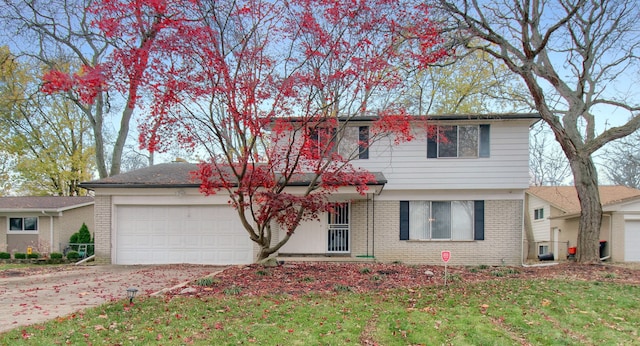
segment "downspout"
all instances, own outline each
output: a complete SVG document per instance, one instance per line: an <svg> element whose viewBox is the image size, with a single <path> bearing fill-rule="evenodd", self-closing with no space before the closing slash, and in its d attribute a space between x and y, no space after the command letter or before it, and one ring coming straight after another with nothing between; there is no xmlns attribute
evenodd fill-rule
<svg viewBox="0 0 640 346"><path fill-rule="evenodd" d="M366 255L368 258L369 254L369 226L370 222L369 207L369 198L367 198L366 201L366 211L367 209L366 216L366 221L367 219L366 226Z"/></svg>
<svg viewBox="0 0 640 346"><path fill-rule="evenodd" d="M375 194L372 194L372 240L372 256L375 260Z"/></svg>
<svg viewBox="0 0 640 346"><path fill-rule="evenodd" d="M522 212L521 233L521 264L522 266L526 266L524 255L525 226L525 214L527 206L526 205L526 192L527 191L523 192L522 208Z"/></svg>

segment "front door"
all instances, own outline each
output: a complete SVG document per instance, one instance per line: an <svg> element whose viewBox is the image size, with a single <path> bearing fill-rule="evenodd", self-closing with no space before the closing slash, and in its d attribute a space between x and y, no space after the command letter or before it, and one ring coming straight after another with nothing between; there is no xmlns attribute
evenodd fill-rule
<svg viewBox="0 0 640 346"><path fill-rule="evenodd" d="M327 253L350 253L350 226L349 221L350 217L349 212L350 210L348 202L343 204L336 204L334 213L328 213L328 222Z"/></svg>

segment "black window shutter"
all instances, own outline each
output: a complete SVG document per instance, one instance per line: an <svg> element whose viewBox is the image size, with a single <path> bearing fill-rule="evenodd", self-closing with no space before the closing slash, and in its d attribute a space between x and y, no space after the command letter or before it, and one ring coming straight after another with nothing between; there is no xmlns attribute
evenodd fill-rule
<svg viewBox="0 0 640 346"><path fill-rule="evenodd" d="M437 143L436 138L431 137L427 137L427 158L437 158Z"/></svg>
<svg viewBox="0 0 640 346"><path fill-rule="evenodd" d="M409 201L400 201L400 240L409 240Z"/></svg>
<svg viewBox="0 0 640 346"><path fill-rule="evenodd" d="M489 124L479 125L479 132L480 146L479 157L490 157L490 126Z"/></svg>
<svg viewBox="0 0 640 346"><path fill-rule="evenodd" d="M484 240L484 201L474 201L474 240Z"/></svg>
<svg viewBox="0 0 640 346"><path fill-rule="evenodd" d="M369 157L369 127L367 126L360 126L359 129L359 159L368 159Z"/></svg>

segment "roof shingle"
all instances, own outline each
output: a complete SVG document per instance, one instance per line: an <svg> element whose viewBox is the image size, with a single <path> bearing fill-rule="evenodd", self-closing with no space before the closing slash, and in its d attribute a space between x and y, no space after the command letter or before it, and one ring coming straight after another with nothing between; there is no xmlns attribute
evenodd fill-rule
<svg viewBox="0 0 640 346"><path fill-rule="evenodd" d="M24 196L20 197L0 197L0 210L4 211L19 210L34 210L39 211L46 210L50 211L53 210L60 211L87 204L94 202L94 198L89 196L76 197L54 196Z"/></svg>
<svg viewBox="0 0 640 346"><path fill-rule="evenodd" d="M537 186L528 188L529 193L542 199L561 209L568 214L579 213L581 210L575 186ZM599 189L601 204L605 206L623 202L630 199L640 198L640 190L624 186L617 185L613 186L609 185L601 185Z"/></svg>

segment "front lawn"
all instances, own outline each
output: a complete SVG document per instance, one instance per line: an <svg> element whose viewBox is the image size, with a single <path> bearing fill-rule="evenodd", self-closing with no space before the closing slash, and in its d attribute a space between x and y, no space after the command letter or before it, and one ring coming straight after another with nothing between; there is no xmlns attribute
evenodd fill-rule
<svg viewBox="0 0 640 346"><path fill-rule="evenodd" d="M348 283L347 277L366 276L373 282L381 280L379 270L366 270L360 266L332 282L298 273L298 282L331 289L317 291L313 289L276 294L247 289L247 277L272 278L272 285L281 290L283 280L290 280L274 274L276 270L253 267L244 270L244 281L233 283L223 277L196 281L188 294L176 292L164 297L136 299L132 307L125 301L108 304L38 325L17 329L0 335L0 345L21 343L39 345L74 344L136 345L147 344L180 345L228 345L245 344L268 345L514 345L623 345L640 343L640 287L637 282L620 282L620 274L605 274L594 272L590 281L559 275L542 274L535 277L504 269L499 269L508 276L497 275L495 269L486 269L484 279L467 280L464 272L451 277L454 283L444 288L440 283L407 287L404 283L398 288L384 287L374 290L359 289L357 285ZM478 271L472 268L467 273L475 275Z"/></svg>

